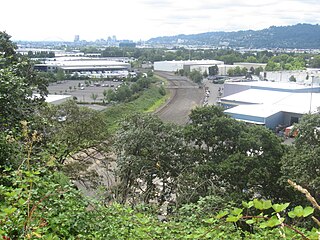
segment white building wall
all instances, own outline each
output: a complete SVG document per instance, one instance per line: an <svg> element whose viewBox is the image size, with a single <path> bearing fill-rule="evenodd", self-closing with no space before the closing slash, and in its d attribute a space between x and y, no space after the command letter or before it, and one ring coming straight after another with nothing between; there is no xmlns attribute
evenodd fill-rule
<svg viewBox="0 0 320 240"><path fill-rule="evenodd" d="M289 82L290 77L293 76L297 79L297 83L306 84L310 85L313 81L313 84L319 84L320 82L320 70L318 69L308 69L306 70L285 71L281 71L261 72L260 74L263 78L265 74L265 78L269 81L282 82ZM308 80L307 78L308 75ZM312 78L313 75L313 80Z"/></svg>
<svg viewBox="0 0 320 240"><path fill-rule="evenodd" d="M229 69L233 69L238 65L218 65L219 72L218 75L228 75L228 71Z"/></svg>
<svg viewBox="0 0 320 240"><path fill-rule="evenodd" d="M154 70L157 71L163 71L174 72L178 70L183 69L184 63L185 62L179 61L161 61L159 62L154 62Z"/></svg>
<svg viewBox="0 0 320 240"><path fill-rule="evenodd" d="M154 70L157 71L167 71L174 72L178 70L183 69L185 67L191 70L194 69L198 69L203 72L208 71L208 67L212 66L217 65L219 66L225 64L221 61L213 60L188 60L184 61L164 61L154 62Z"/></svg>

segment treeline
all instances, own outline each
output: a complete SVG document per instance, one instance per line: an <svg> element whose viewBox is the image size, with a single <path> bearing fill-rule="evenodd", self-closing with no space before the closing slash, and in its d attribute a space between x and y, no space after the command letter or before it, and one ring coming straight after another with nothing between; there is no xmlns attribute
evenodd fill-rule
<svg viewBox="0 0 320 240"><path fill-rule="evenodd" d="M146 62L181 60L189 60L209 59L222 61L226 64L234 64L238 62L261 63L267 63L267 71L288 70L301 70L307 67L317 68L320 67L320 56L315 54L289 53L275 53L268 51L251 52L243 53L230 49L192 49L178 48L169 50L165 49L152 49L130 48L121 48L109 47L102 51L102 56L107 57L128 57L136 59L141 63Z"/></svg>
<svg viewBox="0 0 320 240"><path fill-rule="evenodd" d="M105 90L103 93L106 102L123 102L132 101L140 96L141 92L146 89L150 87L150 86L157 81L154 78L150 77L143 77L139 78L134 82L125 82L115 89L115 90L111 89ZM160 86L158 90L160 94L164 96L166 93L166 89L162 86Z"/></svg>
<svg viewBox="0 0 320 240"><path fill-rule="evenodd" d="M311 156L320 150L318 137L319 133L311 134L312 130L320 123L320 117L316 115L306 115L297 126L301 135L293 146L285 146L273 132L263 127L247 125L230 118L218 107L212 106L193 110L190 116L190 124L182 128L162 122L154 116L136 116L128 118L123 125L125 127L117 137L116 147L119 157L118 163L121 180L121 201L125 202L131 199L146 202L155 199L161 202L167 200L179 205L196 201L201 197L211 195L224 197L226 201L236 202L258 196L265 199L288 201L295 205L302 202L287 185L287 179L291 179L300 183L310 191L312 195L317 196L319 192L317 176L317 171L320 158L314 157L311 161ZM170 199L174 193L176 199ZM135 181L140 178L140 182Z"/></svg>
<svg viewBox="0 0 320 240"><path fill-rule="evenodd" d="M196 34L182 35L158 37L149 40L147 43L168 45L183 40L185 45L196 45L201 46L205 45L210 46L221 46L221 42L225 46L229 46L235 48L240 48L240 47L253 49L266 48L270 48L277 49L281 48L288 49L319 49L320 29L319 25L305 24L297 24L292 26L280 26L278 27L274 26L261 30L253 31L255 30L249 30L233 32L209 32Z"/></svg>

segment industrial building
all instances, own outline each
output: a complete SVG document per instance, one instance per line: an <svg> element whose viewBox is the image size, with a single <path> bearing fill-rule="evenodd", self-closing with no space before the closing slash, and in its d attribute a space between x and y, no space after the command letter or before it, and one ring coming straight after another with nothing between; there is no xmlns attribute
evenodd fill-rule
<svg viewBox="0 0 320 240"><path fill-rule="evenodd" d="M318 84L310 85L299 84L291 82L281 82L259 81L254 81L236 82L226 81L224 84L224 90L223 95L224 97L247 90L251 89L268 90L275 92L290 92L294 93L294 92L298 93L307 92L320 92L320 88Z"/></svg>
<svg viewBox="0 0 320 240"><path fill-rule="evenodd" d="M260 82L226 83L224 86L224 96L221 100L221 105L226 108L225 113L238 120L259 125L264 125L271 129L275 129L278 125L289 126L299 121L302 115L309 113L319 113L320 107L320 89L319 85L315 86L306 86L293 83L279 83L258 81Z"/></svg>
<svg viewBox="0 0 320 240"><path fill-rule="evenodd" d="M228 71L229 69L233 69L237 67L243 68L247 68L249 71L251 67L256 68L261 67L264 69L266 65L267 64L255 63L236 63L233 65L225 65L223 61L213 60L190 60L186 61L166 61L154 62L154 70L158 71L162 71L175 72L181 69L188 71L196 70L201 72L202 73L206 72L209 73L209 67L217 65L218 69L219 69L218 74L219 75L228 75Z"/></svg>
<svg viewBox="0 0 320 240"><path fill-rule="evenodd" d="M203 73L206 71L208 72L208 68L211 66L217 65L223 65L224 63L225 62L214 60L187 60L185 61L164 61L154 62L154 70L157 71L162 71L175 72L179 70L183 69L186 71L191 71L194 69L199 71Z"/></svg>
<svg viewBox="0 0 320 240"><path fill-rule="evenodd" d="M289 77L294 77L295 81L298 83L304 83L309 84L316 83L320 84L320 69L317 69L309 68L305 70L295 70L279 71L275 71L261 72L260 75L262 79L265 79L269 81L282 82L287 82L291 78Z"/></svg>
<svg viewBox="0 0 320 240"><path fill-rule="evenodd" d="M67 74L74 74L90 76L101 76L101 75L105 77L110 76L121 75L127 75L131 68L131 64L126 62L120 61L112 61L108 59L99 58L77 57L63 57L59 58L56 58L48 60L41 64L35 64L34 68L39 71L52 72L57 72L59 69L63 70Z"/></svg>

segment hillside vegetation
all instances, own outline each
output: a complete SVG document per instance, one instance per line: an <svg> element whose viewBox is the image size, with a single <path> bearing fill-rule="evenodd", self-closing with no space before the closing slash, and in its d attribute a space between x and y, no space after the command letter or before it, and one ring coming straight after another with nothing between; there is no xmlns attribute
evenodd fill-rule
<svg viewBox="0 0 320 240"><path fill-rule="evenodd" d="M148 110L162 95L156 85L142 91L134 101L126 100L103 113L78 106L72 101L59 105L47 105L42 98L37 99L31 98L32 90L37 90L44 96L46 92L46 81L33 72L31 62L15 53L15 46L6 33L0 32L0 154L0 235L2 239L209 239L319 239L319 199L320 133L317 129L320 124L320 115L305 115L297 126L299 134L293 146L285 146L275 134L264 127L249 125L235 120L224 114L221 108L214 106L195 108L190 115L190 123L184 126L165 123L153 115L141 113ZM84 195L74 183L78 176L68 171L70 158L80 151L90 153L89 149L94 149L102 155L110 153L115 155L112 167L108 167L107 157L95 160L105 164L105 170L112 172L114 185L107 187L101 183L101 179L88 169L83 158L78 158L79 164L72 172L88 171L86 177L95 182L99 194L93 198ZM61 121L62 114L66 120Z"/></svg>
<svg viewBox="0 0 320 240"><path fill-rule="evenodd" d="M303 24L299 24L291 26L281 26L279 27L273 26L266 29L254 31L253 30L249 30L233 32L211 32L196 34L171 36L159 37L148 40L148 43L157 44L171 44L182 43L182 45L202 45L221 46L226 45L230 47L259 48L284 48L295 49L293 48L302 49L320 49L320 25Z"/></svg>

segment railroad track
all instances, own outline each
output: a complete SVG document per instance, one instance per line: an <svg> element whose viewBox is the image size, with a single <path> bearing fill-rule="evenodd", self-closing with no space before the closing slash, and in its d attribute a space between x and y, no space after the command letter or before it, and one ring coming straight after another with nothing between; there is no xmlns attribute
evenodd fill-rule
<svg viewBox="0 0 320 240"><path fill-rule="evenodd" d="M168 80L168 86L166 87L171 93L171 98L160 108L155 112L163 121L168 122L172 122L177 124L182 125L187 123L189 119L188 115L193 108L200 105L203 98L203 90L199 89L198 85L192 82L185 77L176 76L172 73L162 72L156 72L156 74Z"/></svg>

